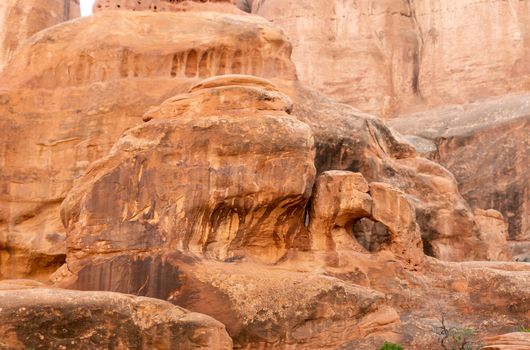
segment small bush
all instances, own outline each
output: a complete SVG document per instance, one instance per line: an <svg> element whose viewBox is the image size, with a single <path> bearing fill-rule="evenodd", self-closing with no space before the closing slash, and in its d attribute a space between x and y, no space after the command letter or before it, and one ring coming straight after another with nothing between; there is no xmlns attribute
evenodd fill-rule
<svg viewBox="0 0 530 350"><path fill-rule="evenodd" d="M530 328L522 327L522 326L518 328L517 331L518 332L523 332L530 333Z"/></svg>
<svg viewBox="0 0 530 350"><path fill-rule="evenodd" d="M393 343L387 342L386 342L378 349L381 350L404 350L404 349L401 345Z"/></svg>
<svg viewBox="0 0 530 350"><path fill-rule="evenodd" d="M477 336L476 331L472 328L464 328L450 327L446 325L445 314L442 313L440 323L441 321L441 326L439 327L437 332L439 337L441 348L445 350L480 350L483 346L476 340Z"/></svg>

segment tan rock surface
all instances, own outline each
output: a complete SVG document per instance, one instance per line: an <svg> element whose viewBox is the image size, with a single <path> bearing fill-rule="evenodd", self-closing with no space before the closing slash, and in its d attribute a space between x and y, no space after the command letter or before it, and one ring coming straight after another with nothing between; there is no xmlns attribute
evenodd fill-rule
<svg viewBox="0 0 530 350"><path fill-rule="evenodd" d="M176 80L200 78L224 74L249 74L271 78L295 79L295 68L290 60L291 46L282 31L260 17L240 16L207 12L188 14L181 13L117 12L104 11L39 33L23 46L0 79L0 84L17 87L47 88L71 87L130 78Z"/></svg>
<svg viewBox="0 0 530 350"><path fill-rule="evenodd" d="M143 348L172 349L232 349L232 342L223 325L212 318L201 314L190 312L182 308L160 300L106 292L84 292L42 288L9 290L0 290L0 347L8 349L24 348L47 349L72 348L81 349L120 349Z"/></svg>
<svg viewBox="0 0 530 350"><path fill-rule="evenodd" d="M17 48L28 38L34 34L44 29L73 18L79 17L80 13L79 0L26 0L22 1L12 0L3 0L0 4L0 71L11 57L13 56Z"/></svg>
<svg viewBox="0 0 530 350"><path fill-rule="evenodd" d="M485 350L519 350L530 349L530 333L515 332L498 336L490 337L485 340L486 346L481 349Z"/></svg>
<svg viewBox="0 0 530 350"><path fill-rule="evenodd" d="M0 79L20 88L1 92L2 129L7 131L0 136L3 191L0 206L0 238L2 245L0 272L6 278L30 276L43 279L64 261L64 232L58 216L59 205L76 177L81 176L89 164L103 156L124 130L138 124L147 109L186 89L203 75L213 74L223 67L225 72L249 71L283 79L294 79L292 65L288 59L290 44L280 31L266 22L257 18L212 14L135 13L123 11L103 13L58 26L39 34L19 52L19 58ZM413 201L425 243L442 237L448 249L430 248L431 254L447 259L466 259L472 243L467 241L477 234L472 218L453 185L451 175L429 163L413 156L413 148L399 141L374 118L358 113L296 86L283 89L295 98L298 110L297 116L310 125L317 139L317 166L318 170L343 169L363 172L370 181L388 181L408 194L420 198ZM186 75L186 66L178 58L212 51L220 54L221 62L232 62L230 68L210 62L216 69L204 72L190 69L190 76ZM255 49L268 64L253 66ZM223 59L225 53L236 51L241 48L242 61L235 57ZM199 40L195 28L210 28ZM150 28L149 35L138 32L143 24ZM179 52L173 77L174 52ZM221 54L215 49L219 43L224 43ZM280 72L272 62L282 62ZM407 163L398 172L396 163ZM31 57L44 57L48 58L33 62ZM99 28L113 28L107 31L89 30ZM44 52L57 52L54 56L46 56ZM456 243L461 246L454 251L451 246ZM445 226L446 217L454 224ZM441 218L431 223L430 216ZM398 178L391 176L396 171L401 174ZM458 233L464 240L452 238ZM180 22L183 26L173 26L174 21ZM33 63L28 70L24 63ZM280 97L278 107L285 103ZM24 136L13 140L15 134ZM441 193L434 197L426 194ZM261 106L245 106L256 109Z"/></svg>
<svg viewBox="0 0 530 350"><path fill-rule="evenodd" d="M474 212L474 216L480 231L480 239L487 244L488 248L487 247L486 259L491 260L501 260L508 261L512 258L510 250L508 246L508 226L501 213L493 209L485 210L476 209Z"/></svg>
<svg viewBox="0 0 530 350"><path fill-rule="evenodd" d="M316 183L310 208L308 229L310 233L312 249L317 250L332 251L346 249L356 249L360 248L352 234L353 224L362 218L371 216L373 203L369 191L368 184L362 174L343 171L326 171L319 176Z"/></svg>
<svg viewBox="0 0 530 350"><path fill-rule="evenodd" d="M109 290L161 298L194 311L209 314L224 323L237 346L246 348L283 349L294 347L302 349L377 348L386 340L398 342L410 348L437 349L439 336L435 333L443 313L450 325L458 328L472 327L481 335L497 334L508 331L516 325L530 322L530 315L527 307L529 300L530 268L525 264L479 262L475 263L443 263L428 257L419 270L411 270L386 250L372 255L344 250L339 252L335 263L329 266L319 254L298 252L276 266L268 266L241 260L226 262L210 262L177 253L162 255L142 254L91 257L77 266L83 266L75 276L69 276L61 281L70 287L87 290Z"/></svg>
<svg viewBox="0 0 530 350"><path fill-rule="evenodd" d="M242 15L245 13L239 10L236 6L232 5L233 0L144 0L140 1L136 0L95 0L93 7L93 12L116 10L148 11L159 12L176 12L199 11L212 11L228 13L233 13Z"/></svg>
<svg viewBox="0 0 530 350"><path fill-rule="evenodd" d="M446 107L393 120L388 124L405 135L411 135L431 141L437 149L432 155L434 159L449 169L456 177L460 191L473 208L492 208L501 212L508 222L509 237L513 240L530 240L530 182L528 174L530 173L530 139L528 131L530 127L530 95L522 94L457 106Z"/></svg>
<svg viewBox="0 0 530 350"><path fill-rule="evenodd" d="M387 184L383 183L372 182L370 185L370 194L373 199L373 204L371 216L376 222L380 222L387 227L390 235L389 249L394 252L396 256L404 258L408 262L418 264L423 260L423 248L420 230L416 220L416 216L414 208L408 201L403 192Z"/></svg>
<svg viewBox="0 0 530 350"><path fill-rule="evenodd" d="M470 208L459 192L454 176L446 169L434 162L418 156L412 145L408 143L399 134L394 133L376 118L362 113L352 107L337 103L317 93L306 89L295 83L283 85L283 89L294 99L293 114L310 126L314 133L316 149L315 164L319 173L329 170L345 170L362 173L369 182L385 182L404 192L415 209L417 222L421 230L425 251L430 255L446 260L461 260L484 259L484 249L478 245L479 231Z"/></svg>
<svg viewBox="0 0 530 350"><path fill-rule="evenodd" d="M310 209L308 229L311 237L312 249L330 251L347 249L358 250L360 242L356 238L355 225L363 218L370 219L384 227L387 237L378 247L372 247L371 251L377 251L383 249L388 249L395 253L396 257L402 258L408 263L417 264L421 263L423 256L423 247L414 209L402 192L384 183L373 182L368 185L362 174L343 171L327 171L320 175L316 184Z"/></svg>
<svg viewBox="0 0 530 350"><path fill-rule="evenodd" d="M424 257L410 196L387 184L367 183L360 174L338 171L323 173L313 198L308 231L302 226L308 190L313 184L314 172L296 168L306 162L312 165L311 133L308 126L286 113L291 104L269 82L249 77L230 76L207 80L186 94L168 100L146 114L148 122L125 133L108 156L93 164L87 174L79 180L63 204L63 217L68 229L68 263L53 276L58 286L84 290L107 290L159 298L214 317L225 324L236 345L245 348L265 348L334 349L340 346L355 348L375 348L385 340L394 340L410 346L428 349L439 342L434 329L442 312L457 326L471 326L485 334L504 331L507 325L528 319L530 268L524 264L486 263L451 264ZM354 217L368 215L388 227L391 242L374 252L351 249L347 244L325 245L325 251L311 249L311 234L329 235L329 227L339 226ZM389 153L372 153L368 160L395 165L399 159L422 165L439 176L446 176L440 167L415 157L409 146L389 137L383 138L384 127L376 123L372 135L381 136L379 147ZM454 254L457 240L463 244L459 251L461 257L476 247L455 234L446 254ZM282 120L282 127L289 126L289 134L281 129L264 129L269 119ZM208 186L202 185L201 170L206 159L210 170ZM259 153L260 148L276 146L280 138L283 149ZM209 152L202 152L202 134L209 136ZM322 223L322 231L311 226L314 218ZM257 185L251 198L247 196L249 184ZM211 120L221 122L228 127L219 130ZM437 188L447 194L447 184L442 181ZM407 155L408 158L394 159L391 154ZM281 167L276 168L273 161L282 159ZM302 126L303 133L298 134L296 124ZM230 210L237 208L237 220ZM410 174L401 178L415 181ZM371 144L362 151L375 150ZM210 208L226 208L217 213ZM350 241L354 242L354 232L350 232ZM295 138L306 141L293 144ZM186 140L195 140L193 148ZM218 206L217 198L226 202ZM276 262L265 266L262 261Z"/></svg>
<svg viewBox="0 0 530 350"><path fill-rule="evenodd" d="M301 81L308 86L364 111L388 117L447 103L463 103L485 97L502 95L510 92L527 90L530 83L530 51L529 40L530 7L527 1L466 0L454 2L419 0L414 1L394 0L351 0L339 1L315 0L310 2L273 0L255 0L251 2L252 11L280 25L292 39L294 48L293 55Z"/></svg>
<svg viewBox="0 0 530 350"><path fill-rule="evenodd" d="M186 14L121 11L106 12L53 27L35 36L17 52L20 56L0 78L12 86L0 93L0 152L0 278L28 276L42 280L68 257L52 277L54 285L82 290L111 291L161 299L213 317L223 323L238 349L375 349L388 339L412 349L438 349L437 327L442 314L453 327L471 327L484 336L502 334L530 321L530 266L523 263L480 262L447 263L422 255L420 231L426 253L449 260L486 259L490 247L484 244L481 220L498 223L498 214L474 212L460 194L454 176L443 167L418 155L413 146L374 117L328 99L297 82L289 55L291 47L282 31L257 17L191 12ZM40 334L54 344L64 341L56 330L75 331L77 323L91 326L78 339L81 348L111 347L107 341L122 341L115 347L132 348L145 341L145 348L230 347L223 326L202 315L181 326L192 314L163 302L128 296L43 289L38 282L15 280L0 284L0 303L13 299L7 323L11 342L30 341ZM65 196L62 218L68 229L68 251L64 246L57 209ZM256 73L262 78L232 75L207 79L187 90L200 79L216 73ZM36 314L18 307L38 303ZM264 2L241 2L257 10ZM59 307L66 304L66 317Z"/></svg>
<svg viewBox="0 0 530 350"><path fill-rule="evenodd" d="M0 108L2 133L0 140L0 278L15 278L28 277L44 279L65 261L64 229L60 220L59 207L75 179L82 175L90 163L106 155L119 136L127 129L142 123L142 116L149 107L158 105L166 99L186 90L203 76L218 72L247 71L267 76L281 74L274 65L285 54L285 78L291 79L294 71L288 57L291 46L282 33L263 19L219 14L138 13L125 12L107 12L59 25L36 35L18 53L17 58L0 77ZM205 70L201 60L216 68L212 71ZM194 57L198 59L194 64L190 59ZM199 39L197 32L204 33Z"/></svg>
<svg viewBox="0 0 530 350"><path fill-rule="evenodd" d="M220 76L220 84L206 82L189 94L169 99L157 110L149 113L151 121L127 132L121 137L108 156L93 164L79 180L62 204L62 218L67 230L67 247L70 259L88 254L105 254L124 251L147 251L162 248L193 252L222 260L249 255L271 262L277 262L291 245L302 223L304 209L310 195L315 172L313 140L310 127L284 112L291 104L287 96L259 87L263 80L257 80L257 85L244 86ZM244 107L246 103L258 106L259 111ZM294 172L298 177L290 177L286 172ZM230 109L238 105L244 109ZM255 78L246 78L248 84ZM281 101L287 104L278 106Z"/></svg>

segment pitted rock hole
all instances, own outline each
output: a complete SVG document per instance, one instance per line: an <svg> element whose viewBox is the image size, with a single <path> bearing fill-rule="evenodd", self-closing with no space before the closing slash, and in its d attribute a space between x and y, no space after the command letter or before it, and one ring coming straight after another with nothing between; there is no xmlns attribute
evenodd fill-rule
<svg viewBox="0 0 530 350"><path fill-rule="evenodd" d="M352 233L360 245L362 245L367 251L372 252L376 252L386 245L389 245L391 242L391 238L390 233L387 227L383 224L379 222L376 222L368 218L361 218L353 224L352 229Z"/></svg>

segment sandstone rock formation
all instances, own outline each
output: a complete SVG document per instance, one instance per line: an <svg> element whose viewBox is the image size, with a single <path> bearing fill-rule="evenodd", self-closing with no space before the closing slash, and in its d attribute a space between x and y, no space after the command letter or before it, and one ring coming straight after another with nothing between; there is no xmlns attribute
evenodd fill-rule
<svg viewBox="0 0 530 350"><path fill-rule="evenodd" d="M221 77L193 88L190 94L175 97L163 103L158 110L148 113L150 121L125 133L113 148L110 155L93 164L79 181L62 204L62 218L67 231L67 249L80 259L85 254L105 254L123 251L148 251L162 248L193 252L221 260L250 255L265 261L276 262L284 255L302 224L304 208L309 198L315 173L313 140L310 127L285 113L291 103L268 83L251 77L235 79ZM295 172L297 177L289 177L286 172Z"/></svg>
<svg viewBox="0 0 530 350"><path fill-rule="evenodd" d="M485 350L513 350L526 349L530 348L530 333L515 332L498 336L490 337L486 339L486 346L481 349Z"/></svg>
<svg viewBox="0 0 530 350"><path fill-rule="evenodd" d="M290 45L285 36L278 29L262 19L209 13L180 14L176 13L137 13L124 11L102 13L59 25L37 34L20 49L16 58L0 77L2 87L10 86L10 90L0 90L0 125L3 131L0 135L0 278L33 277L43 279L63 263L65 254L64 229L60 221L59 206L71 187L74 179L82 175L89 164L107 154L113 144L126 129L142 123L142 116L149 107L158 105L166 99L186 90L203 76L212 74L247 71L259 75L289 79L294 78L294 69L289 59ZM91 28L108 28L108 30L91 30Z"/></svg>
<svg viewBox="0 0 530 350"><path fill-rule="evenodd" d="M481 241L482 240L487 246L486 259L491 260L502 260L507 261L511 260L511 253L507 243L508 235L508 226L501 213L495 210L486 210L476 209L473 213L479 227Z"/></svg>
<svg viewBox="0 0 530 350"><path fill-rule="evenodd" d="M497 96L516 91L525 91L530 85L530 52L529 39L530 7L526 1L467 0L449 3L442 1L349 0L341 1L314 0L310 2L271 0L254 0L246 2L251 4L252 11L280 25L292 39L294 48L293 56L301 82L332 97L368 112L388 117L441 104L466 102L490 96Z"/></svg>
<svg viewBox="0 0 530 350"><path fill-rule="evenodd" d="M521 173L525 163L524 153L514 155L514 172L487 141L498 132L481 134L475 146L460 144L445 153L439 137L445 121L426 126L420 122L402 130L405 138L376 118L307 88L307 79L299 82L290 56L291 45L282 30L261 17L244 14L227 1L143 1L97 2L104 5L94 17L78 19L41 31L23 43L0 76L0 278L30 278L0 282L0 347L75 347L76 348L378 349L386 340L401 343L406 349L438 349L440 319L455 328L473 328L482 338L510 332L516 327L530 325L530 264L486 260L525 259L525 236L511 234L514 223L524 223L525 200L518 202L503 194L496 203L523 203L523 208L476 204L491 192L475 181L461 181L467 169L454 175L435 160L454 167L460 157L482 174L478 163L488 161L504 168L496 174L500 182L516 183L513 193L527 194ZM462 35L462 42L454 38L464 19L457 14L470 9L481 9L488 1L445 4L442 8L437 2L322 2L283 4L287 16L295 5L309 12L297 12L295 22L308 22L306 14L322 8L318 16L326 16L327 9L335 8L337 37L358 40L359 46L349 45L343 61L332 60L341 70L360 75L357 69L345 69L352 50L373 53L357 61L363 72L356 85L347 79L335 92L362 89L355 97L375 109L382 99L385 111L418 109L452 99L456 93L464 100L501 92L512 83L519 88L526 75L520 74L499 90L499 81L487 83L491 90L480 88L484 76L445 70L430 76L428 67L460 67L461 61L442 61L459 56L486 72L497 55L467 58L469 54L445 48L431 57L419 15L433 14L430 26L444 31L433 45L463 45L470 39ZM502 134L503 146L512 134L514 137L514 152L524 152L524 102L505 110L509 116L463 118L459 115L444 125L473 135L507 124L509 130ZM235 0L243 11L257 13L274 8L275 1ZM319 51L323 59L313 71L335 71L335 67L324 67L331 44ZM526 51L498 45L507 56L524 57ZM375 79L366 73L373 67L386 67ZM515 13L525 13L525 4L510 2ZM467 80L465 84L449 85L448 76ZM502 18L506 2L495 4ZM359 22L345 15L358 11ZM507 60L495 61L498 70ZM369 44L375 40L379 45L376 51ZM433 127L435 136L423 135ZM458 190L465 191L471 206ZM471 151L483 159L471 159Z"/></svg>
<svg viewBox="0 0 530 350"><path fill-rule="evenodd" d="M249 74L271 78L295 79L294 66L290 60L291 46L283 32L263 19L207 12L190 14L174 13L125 12L104 12L38 33L32 40L22 47L1 78L0 83L20 87L52 89L62 87L76 87L98 82L105 82L130 78L170 80L176 81L189 80L224 74ZM95 27L108 28L108 30L87 30ZM53 51L53 55L45 54Z"/></svg>
<svg viewBox="0 0 530 350"><path fill-rule="evenodd" d="M233 13L244 14L243 12L238 10L238 8L232 5L233 0L144 0L140 1L136 0L95 0L93 7L94 12L113 10L145 11L160 12L175 12L200 10L210 10L222 12L229 12Z"/></svg>
<svg viewBox="0 0 530 350"><path fill-rule="evenodd" d="M123 131L140 123L145 110L186 89L202 77L223 72L248 72L283 81L283 90L296 100L297 117L310 125L316 137L317 154L316 165L319 172L334 169L362 171L369 181L386 181L415 197L413 201L425 242L434 240L457 243L460 247L444 249L430 248L430 254L446 259L463 259L472 257L473 237L479 236L471 215L453 185L452 175L436 165L414 157L412 148L399 141L376 119L335 103L288 81L295 78L293 66L289 59L290 44L280 30L262 19L218 14L137 13L123 11L105 12L58 26L37 34L19 52L17 57L0 78L4 85L13 87L2 92L1 105L3 132L0 136L3 187L0 205L0 273L5 277L25 277L44 278L65 261L64 230L59 219L58 208L74 180L82 174L90 163L104 156ZM396 162L417 163L411 173L410 165L398 166ZM106 31L88 30L95 27L112 28ZM198 41L199 27L206 34ZM149 34L140 30L144 25L150 28ZM12 135L24 135L14 140ZM57 53L48 57L47 52ZM440 192L436 197L429 194Z"/></svg>
<svg viewBox="0 0 530 350"><path fill-rule="evenodd" d="M432 143L435 149L431 156L450 170L456 177L462 194L473 208L485 209L492 208L501 212L508 222L509 237L513 240L530 240L530 181L528 175L530 171L530 147L528 130L530 126L530 95L524 94L458 106L446 107L393 120L389 125L406 135L411 135Z"/></svg>
<svg viewBox="0 0 530 350"><path fill-rule="evenodd" d="M189 311L164 301L149 298L132 296L106 292L84 292L42 288L18 289L4 290L0 287L0 347L7 349L29 348L46 349L74 348L79 349L129 349L133 348L184 349L232 349L232 342L223 325L210 317Z"/></svg>
<svg viewBox="0 0 530 350"><path fill-rule="evenodd" d="M311 235L312 248L316 250L356 249L359 245L356 239L355 224L363 218L371 219L383 226L387 236L378 247L372 245L370 251L375 251L386 248L394 252L396 256L402 258L409 263L418 264L423 260L423 248L420 231L416 221L415 211L402 192L384 183L372 183L368 186L361 174L341 171L329 171L323 173L319 178L317 183L309 217L310 223L308 228Z"/></svg>
<svg viewBox="0 0 530 350"><path fill-rule="evenodd" d="M329 170L345 170L362 173L369 182L385 182L403 191L415 208L416 218L421 230L425 251L430 255L446 260L461 260L484 259L484 250L478 239L479 233L472 211L460 194L454 176L446 169L434 162L418 156L412 145L389 129L377 118L362 113L349 106L337 103L319 94L306 89L296 83L283 87L294 100L293 114L310 126L314 133L316 149L315 164L319 173Z"/></svg>
<svg viewBox="0 0 530 350"><path fill-rule="evenodd" d="M292 109L291 101L266 80L243 76L227 76L208 79L192 88L189 93L170 98L144 115L146 123L126 132L115 145L110 154L92 165L84 176L80 178L63 203L63 220L67 229L68 253L67 264L53 275L56 285L80 290L105 290L159 298L218 319L225 325L236 346L254 348L336 348L343 345L360 348L373 348L387 338L424 348L438 342L432 329L441 311L459 324L470 324L487 332L504 331L504 323L482 323L498 313L505 323L527 318L529 294L517 288L528 285L530 268L516 265L446 264L423 257L421 240L411 197L385 183L369 183L359 174L341 171L324 172L317 183L309 212L304 213L314 179L312 133L308 126L287 113ZM389 239L373 251L359 249L353 226L364 216L386 227ZM394 164L389 154L383 159L372 156L369 160ZM419 161L404 143L411 162ZM422 337L411 337L417 329L422 329ZM429 295L434 285L436 297Z"/></svg>
<svg viewBox="0 0 530 350"><path fill-rule="evenodd" d="M34 34L44 29L73 18L79 17L80 13L79 0L48 0L44 1L36 0L27 0L23 1L11 0L3 0L0 4L0 72L6 63L14 54L17 48L28 38Z"/></svg>

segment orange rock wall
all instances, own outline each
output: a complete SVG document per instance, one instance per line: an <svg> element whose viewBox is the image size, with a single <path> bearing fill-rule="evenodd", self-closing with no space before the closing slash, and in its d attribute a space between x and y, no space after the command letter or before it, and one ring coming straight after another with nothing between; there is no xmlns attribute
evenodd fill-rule
<svg viewBox="0 0 530 350"><path fill-rule="evenodd" d="M252 1L252 11L280 25L291 38L294 48L293 56L300 80L332 97L368 112L389 117L442 104L467 102L485 97L500 95L515 91L523 91L530 87L530 3L526 1L464 0L460 1L420 0L358 0L295 2L278 0L256 1Z"/></svg>
<svg viewBox="0 0 530 350"><path fill-rule="evenodd" d="M24 40L39 31L69 19L79 17L80 13L79 0L26 0L22 1L12 0L2 0L0 3L0 70L11 57L15 51Z"/></svg>
<svg viewBox="0 0 530 350"><path fill-rule="evenodd" d="M182 9L181 5L184 3L188 3L193 1L181 0L96 0L93 7L93 11L96 12L106 10L122 10L145 11L163 12L168 11L178 11ZM195 2L206 3L231 3L231 0L203 0Z"/></svg>

